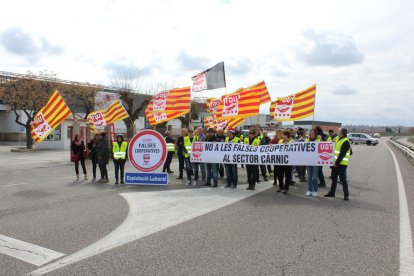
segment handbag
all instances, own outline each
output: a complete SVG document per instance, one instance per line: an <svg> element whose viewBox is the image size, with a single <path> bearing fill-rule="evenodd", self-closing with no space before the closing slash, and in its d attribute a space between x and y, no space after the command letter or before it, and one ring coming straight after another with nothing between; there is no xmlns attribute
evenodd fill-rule
<svg viewBox="0 0 414 276"><path fill-rule="evenodd" d="M78 162L79 160L79 154L77 153L72 153L71 156L71 162Z"/></svg>

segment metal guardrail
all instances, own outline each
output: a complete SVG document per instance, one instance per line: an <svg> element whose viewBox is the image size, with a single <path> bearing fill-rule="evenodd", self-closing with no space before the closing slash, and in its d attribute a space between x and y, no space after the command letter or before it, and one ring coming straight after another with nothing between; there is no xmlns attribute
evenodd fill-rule
<svg viewBox="0 0 414 276"><path fill-rule="evenodd" d="M402 143L392 139L388 140L395 146L399 149L409 157L413 159L414 159L414 147L410 146L408 146Z"/></svg>

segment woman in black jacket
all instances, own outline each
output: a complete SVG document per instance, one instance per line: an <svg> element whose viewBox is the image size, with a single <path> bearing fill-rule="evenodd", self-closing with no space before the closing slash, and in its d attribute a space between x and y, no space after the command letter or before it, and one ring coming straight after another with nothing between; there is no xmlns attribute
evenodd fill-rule
<svg viewBox="0 0 414 276"><path fill-rule="evenodd" d="M77 177L77 182L79 179L79 162L80 160L81 164L85 178L86 181L87 179L87 175L85 163L85 154L84 156L85 147L84 143L81 139L80 135L76 134L71 144L71 148L72 160L75 164L75 170Z"/></svg>
<svg viewBox="0 0 414 276"><path fill-rule="evenodd" d="M99 134L95 134L94 138L90 140L90 141L88 144L89 156L92 162L92 166L93 176L92 182L96 182L96 177L97 159L97 155L96 148L100 140L100 136Z"/></svg>

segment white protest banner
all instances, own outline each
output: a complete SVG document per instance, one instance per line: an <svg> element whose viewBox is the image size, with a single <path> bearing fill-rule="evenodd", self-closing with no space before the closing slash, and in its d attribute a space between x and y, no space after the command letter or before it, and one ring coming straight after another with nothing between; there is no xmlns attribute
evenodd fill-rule
<svg viewBox="0 0 414 276"><path fill-rule="evenodd" d="M204 142L194 142L192 145L191 162L211 163L238 164L267 165L311 166L334 165L334 142L311 142L307 143L303 142L257 146L254 146L238 143Z"/></svg>

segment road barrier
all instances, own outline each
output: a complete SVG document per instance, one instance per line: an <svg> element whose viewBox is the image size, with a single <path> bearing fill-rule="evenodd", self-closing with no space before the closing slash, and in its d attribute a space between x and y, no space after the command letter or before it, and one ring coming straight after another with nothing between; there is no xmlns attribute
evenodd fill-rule
<svg viewBox="0 0 414 276"><path fill-rule="evenodd" d="M396 140L390 139L389 141L396 147L399 149L407 156L411 159L414 159L414 147L410 146L407 145L400 142Z"/></svg>

